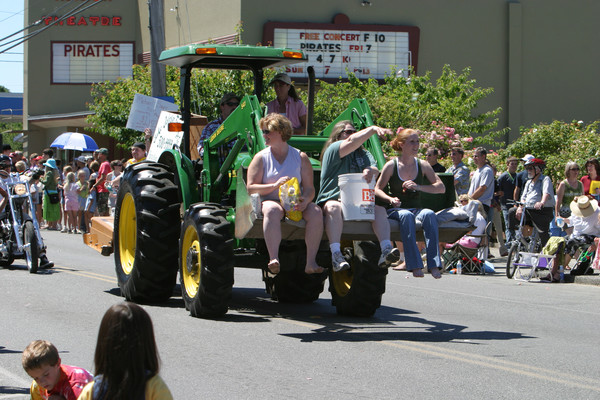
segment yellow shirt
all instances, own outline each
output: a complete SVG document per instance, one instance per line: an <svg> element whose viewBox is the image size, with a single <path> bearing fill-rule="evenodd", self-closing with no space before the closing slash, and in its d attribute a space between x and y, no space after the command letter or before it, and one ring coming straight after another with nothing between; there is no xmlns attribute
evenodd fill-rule
<svg viewBox="0 0 600 400"><path fill-rule="evenodd" d="M145 400L173 400L172 394L169 389L165 383L159 375L155 375L155 376L148 380L146 384L145 393ZM78 400L92 400L94 382L93 381L88 384L85 387L78 398Z"/></svg>

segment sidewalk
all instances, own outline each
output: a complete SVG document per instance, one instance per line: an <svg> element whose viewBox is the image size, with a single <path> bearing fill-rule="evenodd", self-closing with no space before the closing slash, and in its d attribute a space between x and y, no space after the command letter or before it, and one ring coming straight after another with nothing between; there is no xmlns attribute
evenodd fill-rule
<svg viewBox="0 0 600 400"><path fill-rule="evenodd" d="M600 272L595 270L593 275L571 276L569 271L565 271L565 283L572 283L590 285L600 286ZM502 257L498 256L499 251L497 247L490 247L490 255L494 257L487 260L493 264L496 272L496 274L505 274L506 269L507 257Z"/></svg>

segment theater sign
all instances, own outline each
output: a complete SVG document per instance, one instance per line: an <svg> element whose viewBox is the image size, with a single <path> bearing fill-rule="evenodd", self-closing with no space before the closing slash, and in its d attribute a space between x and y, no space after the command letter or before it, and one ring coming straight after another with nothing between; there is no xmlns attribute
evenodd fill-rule
<svg viewBox="0 0 600 400"><path fill-rule="evenodd" d="M89 84L104 81L115 81L119 78L132 77L132 67L134 60L134 42L82 42L78 41L66 42L52 42L52 84Z"/></svg>
<svg viewBox="0 0 600 400"><path fill-rule="evenodd" d="M302 78L307 77L306 66L313 65L317 79L336 80L340 78L347 78L349 71L361 79L381 79L390 74L406 74L410 65L416 69L418 52L419 31L417 27L404 26L352 24L342 15L338 15L334 24L269 22L264 27L264 40L275 47L283 47L302 50L308 57L308 63L287 66L286 71L291 77Z"/></svg>

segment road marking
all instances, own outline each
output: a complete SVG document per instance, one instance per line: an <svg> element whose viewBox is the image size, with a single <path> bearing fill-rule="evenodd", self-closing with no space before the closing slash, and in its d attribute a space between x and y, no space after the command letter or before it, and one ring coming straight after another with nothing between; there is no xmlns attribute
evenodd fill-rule
<svg viewBox="0 0 600 400"><path fill-rule="evenodd" d="M448 294L457 295L482 299L490 300L496 302L511 303L521 305L529 305L529 303L522 301L514 300L510 300L505 298L501 298L489 296L480 295L471 293L460 292L442 289L429 288L425 287L419 287L418 290L425 290ZM570 313L576 313L600 316L600 312L596 312L579 310L574 308L566 308L543 304L535 304L535 308L546 308L554 310L566 311ZM415 286L401 284L392 282L388 282L387 284L401 287L415 289Z"/></svg>
<svg viewBox="0 0 600 400"><path fill-rule="evenodd" d="M5 369L1 367L0 368L0 375L2 375L8 378L14 384L21 386L25 388L29 388L31 382L24 379L22 377L12 373ZM10 395L13 396L15 395Z"/></svg>
<svg viewBox="0 0 600 400"><path fill-rule="evenodd" d="M378 332L372 343L438 357L511 373L530 377L554 383L566 385L582 389L600 392L596 379L567 374L556 370L547 369L517 362L466 352L418 342L393 339L390 335L390 341L384 341ZM283 315L278 315L271 317L289 324L304 327L313 330L321 331L325 328L329 332L341 332L352 336L352 331L365 329L361 327L355 328L349 325L329 324L317 324L309 322L293 320ZM366 336L371 335L366 332Z"/></svg>
<svg viewBox="0 0 600 400"><path fill-rule="evenodd" d="M117 279L111 276L96 273L92 272L79 270L71 268L63 267L55 267L54 269L62 271L71 274L90 278L115 284L118 283Z"/></svg>

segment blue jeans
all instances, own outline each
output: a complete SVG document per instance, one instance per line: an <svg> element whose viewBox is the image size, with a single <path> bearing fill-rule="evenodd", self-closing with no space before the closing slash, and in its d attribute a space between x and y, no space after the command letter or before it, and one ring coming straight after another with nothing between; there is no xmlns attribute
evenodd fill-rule
<svg viewBox="0 0 600 400"><path fill-rule="evenodd" d="M423 268L423 264L417 244L416 235L416 221L420 221L423 229L425 239L427 260L428 269L437 268L442 269L442 266L439 251L439 238L438 225L435 213L429 209L405 209L397 208L388 210L388 218L398 220L400 224L400 230L403 243L407 271Z"/></svg>

